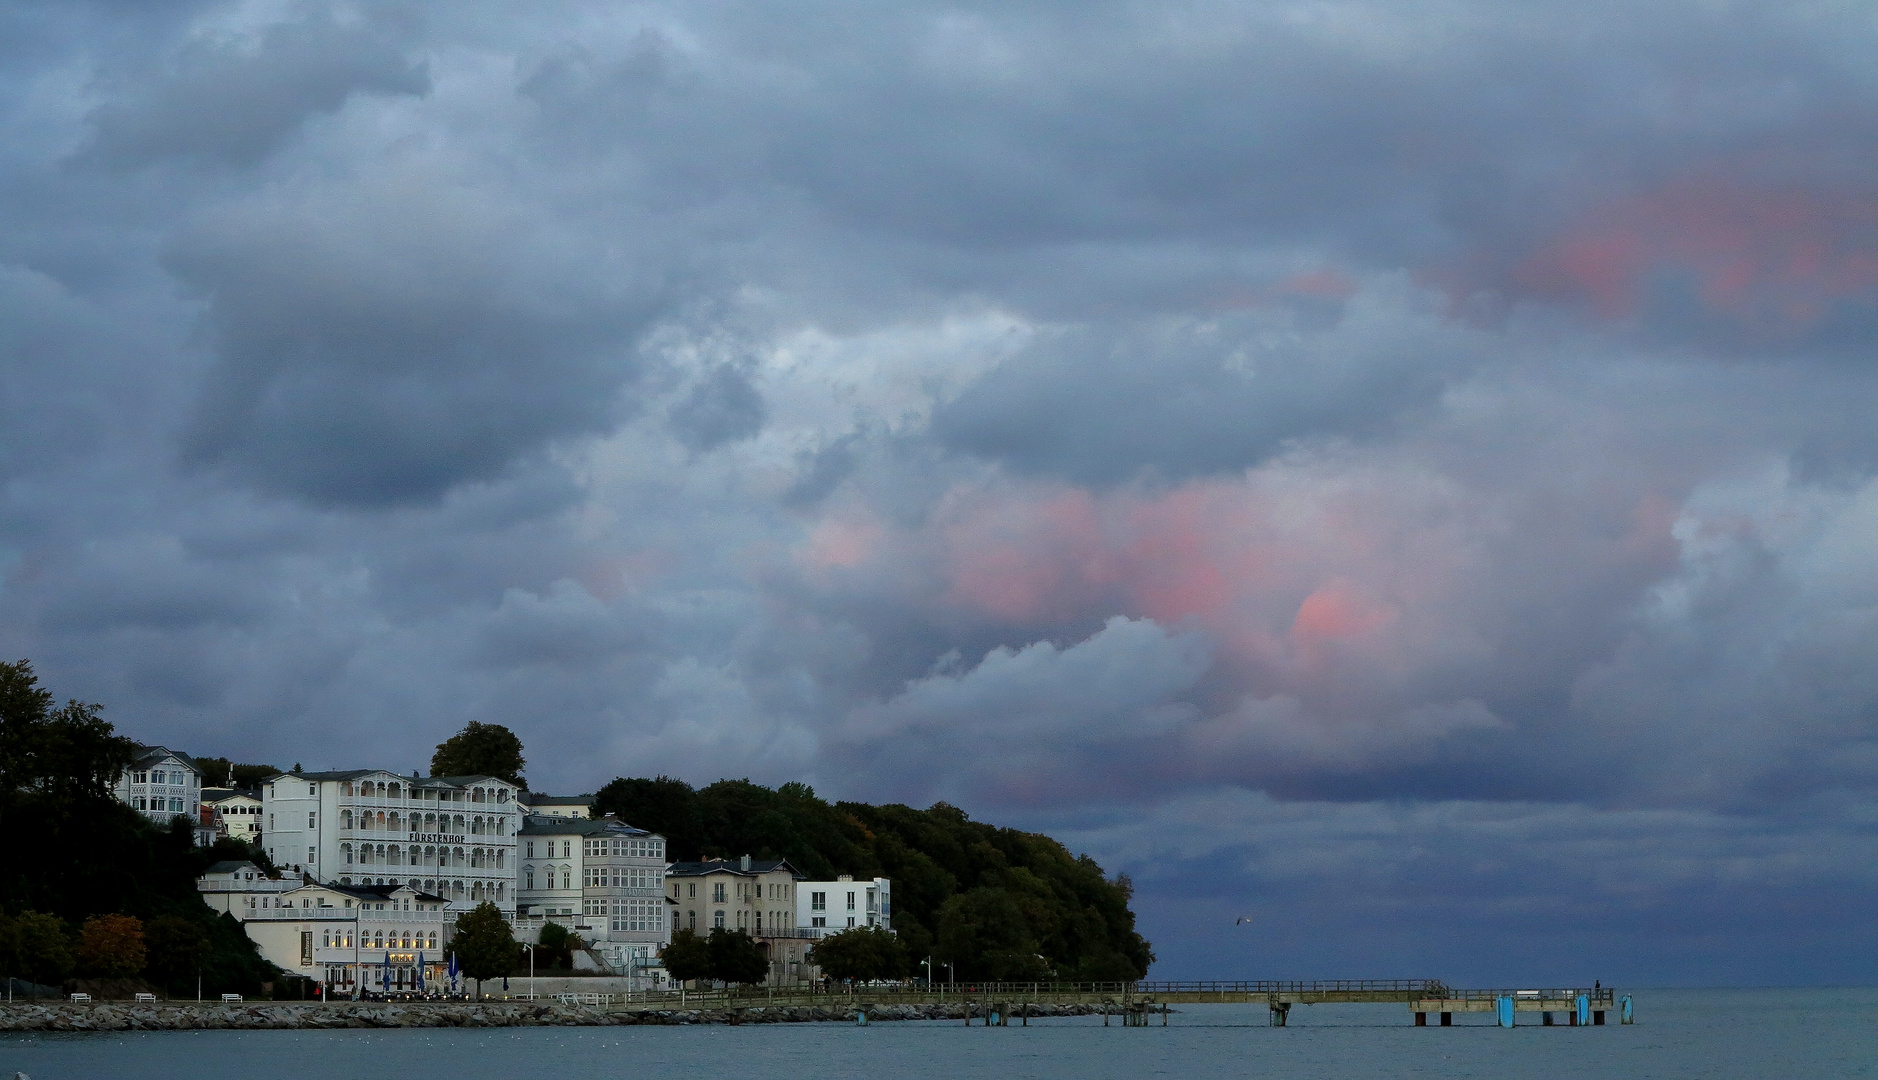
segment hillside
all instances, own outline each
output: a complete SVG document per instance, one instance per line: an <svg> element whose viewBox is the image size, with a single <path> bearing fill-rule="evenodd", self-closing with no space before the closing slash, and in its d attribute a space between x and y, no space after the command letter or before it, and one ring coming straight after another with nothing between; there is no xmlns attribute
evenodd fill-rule
<svg viewBox="0 0 1878 1080"><path fill-rule="evenodd" d="M698 790L673 778L619 778L596 793L596 810L666 836L673 859L716 857L786 858L809 878L885 876L893 880L893 921L915 962L929 955L954 962L959 979L1009 978L1126 979L1142 977L1153 958L1149 945L1136 931L1127 878L1109 879L1091 858L1074 856L1051 837L973 821L962 811L942 802L922 811L899 804L826 803L807 785L792 783L773 790L744 780L723 780Z"/></svg>

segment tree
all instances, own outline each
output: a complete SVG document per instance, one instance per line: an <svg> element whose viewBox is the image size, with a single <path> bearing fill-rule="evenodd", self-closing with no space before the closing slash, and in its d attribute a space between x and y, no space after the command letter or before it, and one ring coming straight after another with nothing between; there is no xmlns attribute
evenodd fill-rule
<svg viewBox="0 0 1878 1080"><path fill-rule="evenodd" d="M0 663L0 791L9 796L23 792L40 792L61 801L87 797L106 799L122 772L134 761L137 750L134 741L116 735L111 725L99 716L100 706L72 701L55 710L51 693L38 686L29 660L15 663Z"/></svg>
<svg viewBox="0 0 1878 1080"><path fill-rule="evenodd" d="M909 961L905 946L890 930L877 926L851 928L823 938L816 945L810 958L828 977L841 980L865 981L901 978L907 970Z"/></svg>
<svg viewBox="0 0 1878 1080"><path fill-rule="evenodd" d="M693 930L681 929L673 933L671 942L661 951L660 955L670 978L681 983L710 978L713 970L710 950L706 941Z"/></svg>
<svg viewBox="0 0 1878 1080"><path fill-rule="evenodd" d="M741 932L719 927L712 930L706 943L710 959L711 976L726 983L755 984L763 982L769 973L769 962L753 938Z"/></svg>
<svg viewBox="0 0 1878 1080"><path fill-rule="evenodd" d="M147 955L146 971L149 978L171 989L192 982L198 974L209 951L209 939L203 929L193 922L175 915L159 915L150 920L143 931Z"/></svg>
<svg viewBox="0 0 1878 1080"><path fill-rule="evenodd" d="M566 927L556 922L547 922L540 931L537 944L538 962L543 967L557 967L573 968L572 951L581 945L580 938Z"/></svg>
<svg viewBox="0 0 1878 1080"><path fill-rule="evenodd" d="M2 975L47 985L57 985L69 975L73 966L72 946L64 923L55 916L27 910L15 918L0 916L0 966Z"/></svg>
<svg viewBox="0 0 1878 1080"><path fill-rule="evenodd" d="M503 779L525 790L526 782L523 776L525 760L521 741L505 726L471 721L463 730L437 746L430 767L432 776L486 775Z"/></svg>
<svg viewBox="0 0 1878 1080"><path fill-rule="evenodd" d="M202 758L198 757L195 762L202 771L203 783L205 787L228 787L254 789L273 776L278 775L283 771L270 765L236 763L225 757Z"/></svg>
<svg viewBox="0 0 1878 1080"><path fill-rule="evenodd" d="M486 901L458 918L450 950L457 958L462 972L478 981L478 996L480 1000L483 980L505 974L514 969L519 950L509 925L493 903Z"/></svg>
<svg viewBox="0 0 1878 1080"><path fill-rule="evenodd" d="M1049 965L1039 954L1039 947L1031 933L1029 923L1015 899L1004 890L979 888L949 898L940 911L936 957L954 963L959 977L1005 981L1032 981L1047 977Z"/></svg>
<svg viewBox="0 0 1878 1080"><path fill-rule="evenodd" d="M85 973L110 978L126 978L137 974L145 967L146 953L142 921L134 917L118 914L102 914L86 919L81 929L77 955L79 970Z"/></svg>

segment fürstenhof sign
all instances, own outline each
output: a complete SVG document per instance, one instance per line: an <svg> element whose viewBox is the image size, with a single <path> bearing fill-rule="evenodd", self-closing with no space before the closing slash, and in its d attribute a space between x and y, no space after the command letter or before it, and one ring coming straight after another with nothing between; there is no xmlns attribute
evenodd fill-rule
<svg viewBox="0 0 1878 1080"><path fill-rule="evenodd" d="M426 843L449 844L463 844L466 838L462 835L411 832L408 836L412 842Z"/></svg>

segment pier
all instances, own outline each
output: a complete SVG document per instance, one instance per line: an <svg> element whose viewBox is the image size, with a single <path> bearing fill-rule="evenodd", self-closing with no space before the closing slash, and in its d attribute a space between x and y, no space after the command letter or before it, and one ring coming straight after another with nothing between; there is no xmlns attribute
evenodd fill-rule
<svg viewBox="0 0 1878 1080"><path fill-rule="evenodd" d="M845 1007L865 1016L867 1010L882 1006L962 1006L967 1026L980 1013L986 1023L1007 1027L1012 1019L1027 1025L1026 1006L1092 1006L1126 1026L1144 1026L1157 1016L1164 1025L1170 1007L1185 1004L1224 1004L1265 1005L1271 1026L1286 1026L1294 1005L1341 1004L1393 1005L1405 1009L1413 1025L1428 1026L1430 1015L1438 1016L1438 1026L1451 1026L1456 1013L1494 1013L1500 1026L1515 1027L1520 1013L1536 1014L1540 1026L1602 1026L1613 1011L1624 1025L1635 1020L1630 997L1608 987L1574 988L1457 989L1437 980L1400 980L1154 981L1099 983L1078 982L917 984L836 988L789 987L647 993L593 1004L626 1011L690 1008L734 1009L741 1007Z"/></svg>

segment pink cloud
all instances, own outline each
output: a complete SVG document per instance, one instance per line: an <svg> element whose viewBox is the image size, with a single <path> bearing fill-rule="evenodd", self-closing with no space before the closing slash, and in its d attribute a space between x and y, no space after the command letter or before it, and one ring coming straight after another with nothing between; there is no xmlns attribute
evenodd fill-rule
<svg viewBox="0 0 1878 1080"><path fill-rule="evenodd" d="M1704 180L1679 182L1601 206L1544 243L1510 271L1508 282L1516 293L1540 299L1582 305L1603 318L1629 318L1641 313L1654 274L1686 274L1694 280L1700 301L1713 312L1766 332L1789 333L1807 329L1838 303L1878 304L1878 196L1863 192L1757 187L1738 183Z"/></svg>

